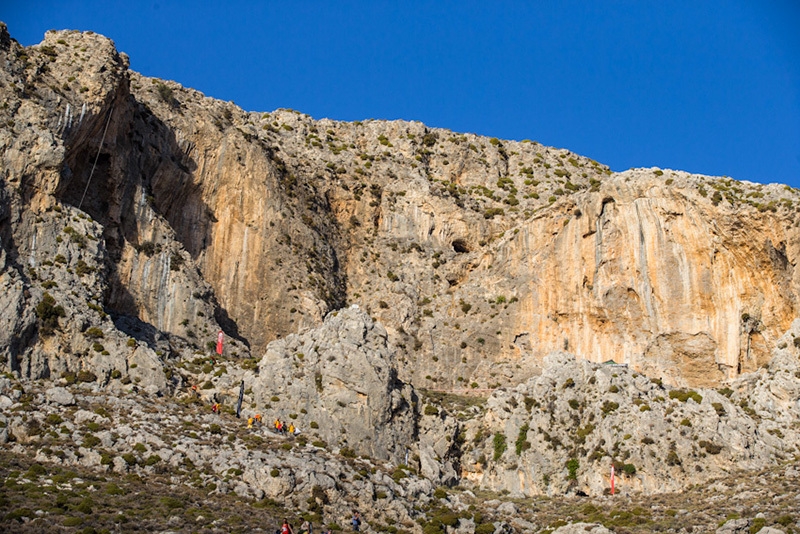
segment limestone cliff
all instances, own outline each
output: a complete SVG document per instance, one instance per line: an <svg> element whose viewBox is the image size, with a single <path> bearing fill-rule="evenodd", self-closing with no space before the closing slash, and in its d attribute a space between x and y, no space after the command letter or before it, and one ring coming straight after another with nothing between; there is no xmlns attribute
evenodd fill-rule
<svg viewBox="0 0 800 534"><path fill-rule="evenodd" d="M320 325L327 313L355 302L385 327L389 346L395 347L400 379L425 388L486 388L523 382L536 374L544 354L564 349L593 361L615 360L674 384L711 386L761 366L797 314L798 190L648 168L613 174L606 166L562 149L434 129L415 122L316 120L292 110L252 113L171 82L147 78L129 70L126 57L104 36L75 32L48 32L43 43L23 49L2 28L0 39L0 160L0 286L0 345L5 367L33 377L82 368L128 371L136 349L154 359L205 350L219 327L236 340L229 350L261 357L270 341ZM150 377L157 388L166 387L163 378ZM93 327L101 328L104 342L97 341Z"/></svg>

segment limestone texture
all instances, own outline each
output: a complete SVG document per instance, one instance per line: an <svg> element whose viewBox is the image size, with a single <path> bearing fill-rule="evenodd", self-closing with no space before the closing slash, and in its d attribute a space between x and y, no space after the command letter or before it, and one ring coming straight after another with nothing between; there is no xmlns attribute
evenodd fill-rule
<svg viewBox="0 0 800 534"><path fill-rule="evenodd" d="M562 349L594 362L616 361L679 386L712 386L762 366L797 313L798 191L778 184L764 185L661 169L638 169L615 173L596 161L531 141L507 141L431 128L416 122L315 120L297 111L248 112L169 81L146 78L128 69L128 61L107 38L87 32L47 32L43 43L23 49L3 29L0 149L4 173L0 197L2 229L2 350L8 367L34 377L80 369L75 355L92 353L80 338L87 327L105 323L107 359L101 371L128 366L127 338L141 341L161 359L182 350L204 350L220 328L237 343L235 351L261 357L270 341L319 325L328 313L356 303L383 325L396 349L400 379L431 389L515 385L534 375L544 355ZM46 290L63 309L57 333L45 340L36 310Z"/></svg>

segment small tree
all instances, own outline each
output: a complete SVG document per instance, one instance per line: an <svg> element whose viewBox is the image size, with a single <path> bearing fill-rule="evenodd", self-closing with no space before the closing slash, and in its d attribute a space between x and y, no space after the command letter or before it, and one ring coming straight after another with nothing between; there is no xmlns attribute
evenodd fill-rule
<svg viewBox="0 0 800 534"><path fill-rule="evenodd" d="M58 318L67 316L63 306L57 305L55 299L47 292L45 292L42 299L36 307L36 314L39 320L40 331L44 336L52 335L54 331L59 328Z"/></svg>

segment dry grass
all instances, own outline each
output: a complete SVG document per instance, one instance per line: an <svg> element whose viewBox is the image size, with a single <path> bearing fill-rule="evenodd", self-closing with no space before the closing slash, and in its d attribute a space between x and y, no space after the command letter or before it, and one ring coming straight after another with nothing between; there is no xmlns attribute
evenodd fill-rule
<svg viewBox="0 0 800 534"><path fill-rule="evenodd" d="M43 532L149 532L165 530L203 532L273 532L281 517L294 517L278 503L268 500L257 502L243 501L234 495L209 495L207 491L184 485L177 486L170 483L167 477L153 475L145 479L136 475L102 474L77 468L65 469L55 465L34 463L30 458L16 456L4 451L0 453L0 476L3 486L0 496L0 531L24 533Z"/></svg>

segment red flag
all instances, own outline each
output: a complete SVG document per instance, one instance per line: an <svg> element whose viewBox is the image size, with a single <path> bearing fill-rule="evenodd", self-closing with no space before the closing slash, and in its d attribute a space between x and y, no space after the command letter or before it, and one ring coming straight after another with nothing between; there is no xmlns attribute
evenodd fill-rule
<svg viewBox="0 0 800 534"><path fill-rule="evenodd" d="M224 335L222 330L221 329L218 333L217 343L216 348L216 352L218 355L222 355L223 351L223 341Z"/></svg>
<svg viewBox="0 0 800 534"><path fill-rule="evenodd" d="M611 467L611 477L610 481L611 489L611 495L614 495L615 489L615 472L613 464Z"/></svg>

